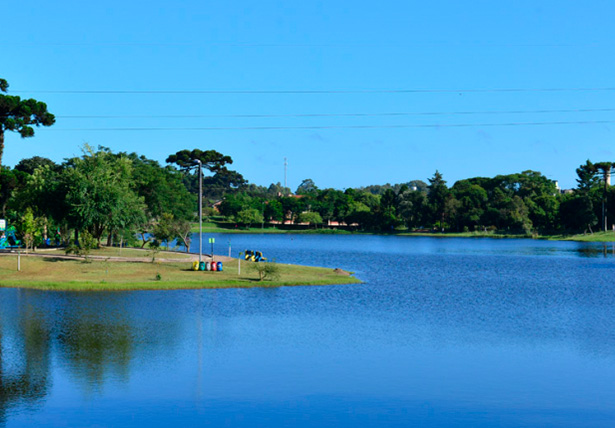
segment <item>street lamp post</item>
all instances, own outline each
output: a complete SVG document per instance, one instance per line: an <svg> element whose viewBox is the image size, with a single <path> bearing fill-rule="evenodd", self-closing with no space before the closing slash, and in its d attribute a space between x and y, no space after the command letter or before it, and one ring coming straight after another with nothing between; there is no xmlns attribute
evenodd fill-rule
<svg viewBox="0 0 615 428"><path fill-rule="evenodd" d="M202 260L202 162L198 159L194 159L193 162L198 164L199 188L199 196L198 200L199 208L199 267Z"/></svg>

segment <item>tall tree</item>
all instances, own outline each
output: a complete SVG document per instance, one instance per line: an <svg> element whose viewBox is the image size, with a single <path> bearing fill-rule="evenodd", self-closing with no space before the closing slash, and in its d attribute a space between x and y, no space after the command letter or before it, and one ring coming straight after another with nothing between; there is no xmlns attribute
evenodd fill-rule
<svg viewBox="0 0 615 428"><path fill-rule="evenodd" d="M277 197L282 196L286 196L290 194L292 194L291 193L290 189L286 187L286 188L282 186L283 185L279 182L275 183L272 183L267 189L265 193L269 196Z"/></svg>
<svg viewBox="0 0 615 428"><path fill-rule="evenodd" d="M313 180L308 178L303 180L298 187L296 191L296 194L301 195L313 194L317 194L319 190Z"/></svg>
<svg viewBox="0 0 615 428"><path fill-rule="evenodd" d="M454 184L451 190L460 204L457 219L457 223L460 228L466 228L476 230L481 224L487 203L488 199L487 191L477 184L473 184L468 180L460 180Z"/></svg>
<svg viewBox="0 0 615 428"><path fill-rule="evenodd" d="M380 203L374 213L374 218L375 226L379 228L383 231L392 232L401 222L397 214L398 197L392 189L386 189L380 198Z"/></svg>
<svg viewBox="0 0 615 428"><path fill-rule="evenodd" d="M171 166L162 167L157 161L149 159L144 156L139 156L135 153L128 154L124 153L118 153L117 158L129 158L132 162L132 170L133 186L138 195L143 197L147 208L148 220L159 217L164 213L173 213L174 219L192 220L196 205L194 195L190 194L182 182L182 174L178 170Z"/></svg>
<svg viewBox="0 0 615 428"><path fill-rule="evenodd" d="M318 212L307 211L302 213L298 216L298 222L301 223L307 223L310 225L314 226L316 229L316 226L323 223L323 220L321 216Z"/></svg>
<svg viewBox="0 0 615 428"><path fill-rule="evenodd" d="M204 198L215 199L221 199L227 193L231 193L240 189L243 189L247 182L241 174L235 171L224 168L220 168L214 175L203 179L203 192Z"/></svg>
<svg viewBox="0 0 615 428"><path fill-rule="evenodd" d="M48 166L52 169L58 168L58 165L53 161L47 158L38 156L34 156L34 157L22 159L15 167L14 169L32 175L37 168L42 167Z"/></svg>
<svg viewBox="0 0 615 428"><path fill-rule="evenodd" d="M233 162L231 156L226 156L214 150L209 150L203 151L199 149L193 149L192 151L186 150L179 151L169 156L166 160L167 163L175 163L181 168L190 168L195 166L194 162L195 158L201 161L204 168L214 173L222 169L227 164L232 164Z"/></svg>
<svg viewBox="0 0 615 428"><path fill-rule="evenodd" d="M51 126L55 121L54 115L48 112L46 104L34 99L22 99L18 96L3 95L2 92L6 93L8 89L8 82L4 79L0 79L0 166L2 163L2 159L4 148L4 137L5 131L13 131L19 133L23 139L34 136L34 130L33 126Z"/></svg>
<svg viewBox="0 0 615 428"><path fill-rule="evenodd" d="M556 197L557 189L554 181L547 178L539 172L528 170L518 174L513 174L514 180L516 184L516 194L522 198L528 209L528 216L532 223L533 227L541 231L552 231L556 228L557 219L558 201Z"/></svg>
<svg viewBox="0 0 615 428"><path fill-rule="evenodd" d="M564 195L559 208L559 213L561 225L569 232L583 232L587 230L593 233L591 226L596 224L598 220L595 214L592 200L588 193L580 192L575 192L574 194Z"/></svg>
<svg viewBox="0 0 615 428"><path fill-rule="evenodd" d="M602 225L603 231L607 232L607 205L608 185L611 175L611 171L615 163L609 162L600 162L593 165L597 173L598 172L602 172L604 184L603 198L602 203Z"/></svg>
<svg viewBox="0 0 615 428"><path fill-rule="evenodd" d="M69 207L66 200L66 196L69 190L64 176L65 170L60 166L52 167L49 165L43 165L35 169L31 175L20 172L15 169L11 171L21 174L25 177L25 181L23 185L17 187L13 193L11 201L10 208L19 213L25 211L28 207L32 208L35 216L46 218L66 230ZM0 178L9 171L6 167L0 174Z"/></svg>
<svg viewBox="0 0 615 428"><path fill-rule="evenodd" d="M404 191L398 195L399 204L398 211L399 209L399 214L408 228L413 228L421 226L425 216L425 210L427 203L426 192L418 190L409 190Z"/></svg>
<svg viewBox="0 0 615 428"><path fill-rule="evenodd" d="M584 191L588 191L597 184L596 169L595 165L588 159L585 164L579 166L576 171L578 177L577 181L579 190Z"/></svg>
<svg viewBox="0 0 615 428"><path fill-rule="evenodd" d="M181 150L169 156L166 160L167 163L174 163L184 172L183 181L185 186L191 194L198 194L199 180L195 160L200 160L204 169L210 171L214 176L203 178L203 194L204 198L215 199L221 199L225 193L229 193L245 186L247 182L242 175L234 171L227 169L226 165L234 163L232 158L214 150L209 150L203 151L199 149ZM194 171L191 175L187 171Z"/></svg>
<svg viewBox="0 0 615 428"><path fill-rule="evenodd" d="M278 199L282 206L284 214L284 220L289 220L291 223L294 222L297 216L306 209L306 204L304 200L306 198L298 198L290 196L286 196Z"/></svg>
<svg viewBox="0 0 615 428"><path fill-rule="evenodd" d="M264 212L264 215L267 220L271 221L271 220L280 222L284 220L284 213L282 204L277 200L269 200L266 204Z"/></svg>
<svg viewBox="0 0 615 428"><path fill-rule="evenodd" d="M86 229L100 242L102 235L105 231L111 233L115 231L129 228L130 226L143 223L145 214L145 205L142 198L137 195L132 188L133 180L133 168L132 161L126 157L116 157L107 150L94 151L86 145L83 157L69 160L65 176L68 190L66 200L70 208L68 213L75 229Z"/></svg>
<svg viewBox="0 0 615 428"><path fill-rule="evenodd" d="M433 177L429 178L428 193L428 199L431 210L433 224L438 222L441 230L443 231L444 227L443 223L445 214L445 206L449 190L441 173L436 170Z"/></svg>
<svg viewBox="0 0 615 428"><path fill-rule="evenodd" d="M0 213L4 219L7 214L7 206L15 191L21 187L27 175L17 171L6 168L0 169Z"/></svg>

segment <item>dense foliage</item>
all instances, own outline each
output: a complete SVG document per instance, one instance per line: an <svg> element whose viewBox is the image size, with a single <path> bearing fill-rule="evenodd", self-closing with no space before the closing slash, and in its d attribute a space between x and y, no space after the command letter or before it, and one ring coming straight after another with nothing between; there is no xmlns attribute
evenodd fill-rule
<svg viewBox="0 0 615 428"><path fill-rule="evenodd" d="M9 223L17 227L19 237L29 249L37 246L47 238L72 248L81 244L79 234L100 244L105 238L107 245L133 240L140 234L142 246L149 242L158 246L178 242L189 248L191 223L196 221L198 180L189 156L199 156L210 175L204 177L205 215L221 215L229 227L271 226L312 228L335 227L388 233L403 230L458 232L471 231L494 231L525 234L572 233L612 229L615 216L615 187L608 184L614 163L588 161L577 169L578 187L562 193L554 182L535 170L489 178L478 177L461 180L449 187L439 170L425 182L415 180L406 183L344 190L320 189L311 179L303 180L294 195L278 183L266 187L249 184L237 173L225 168L233 160L215 151L181 151L167 159L181 167L161 166L158 162L133 153L115 153L101 146L96 150L86 145L82 156L69 159L60 164L41 157L22 159L14 169L3 167L0 171L0 210ZM213 195L207 189L219 174L237 174L242 182L220 182Z"/></svg>
<svg viewBox="0 0 615 428"><path fill-rule="evenodd" d="M273 194L244 187L226 195L218 210L230 221L244 225L242 212L248 209L262 213L265 223L311 226L325 225L362 230L389 232L404 230L418 230L453 232L476 231L494 231L519 234L541 234L591 232L595 229L611 230L615 216L615 187L606 184L614 163L604 162L594 164L588 161L577 169L579 188L561 192L557 187L556 182L535 171L525 171L517 174L501 175L492 178L478 177L461 180L450 187L439 170L426 182L415 180L408 183L341 190L318 188L312 179L303 180L293 196L288 192Z"/></svg>
<svg viewBox="0 0 615 428"><path fill-rule="evenodd" d="M157 246L175 241L189 246L190 224L195 218L200 177L203 183L204 211L206 215L221 214L228 225L248 227L252 226L279 225L285 227L342 227L358 230L389 232L415 230L448 232L483 231L530 234L572 233L612 229L615 216L615 187L609 184L614 162L586 162L577 168L577 188L562 193L554 182L535 170L489 178L478 177L461 180L449 187L439 170L427 182L416 180L398 184L373 185L354 189L320 189L312 179L303 180L294 194L279 183L266 187L248 183L240 173L226 168L234 162L231 157L213 150L182 150L168 156L168 167L134 153L114 153L102 146L95 150L86 144L82 156L69 159L60 164L38 156L21 160L14 168L0 167L0 214L10 225L17 226L19 236L28 248L35 247L47 238L71 247L80 246L79 233L99 244L105 238L108 245L134 239L139 234L143 247L148 241ZM34 126L50 126L56 121L44 102L7 95L8 82L0 78L0 166L3 152L5 131L14 131L27 138L34 135ZM205 173L199 177L198 162Z"/></svg>
<svg viewBox="0 0 615 428"><path fill-rule="evenodd" d="M14 169L4 168L0 171L0 207L9 224L15 225L28 246L38 246L47 238L68 245L83 245L78 234L86 232L100 245L103 237L108 245L125 241L134 241L135 234L140 233L148 239L156 228L163 230L159 224L164 223L166 231L172 231L172 236L166 236L165 240L178 240L185 242L196 207L195 196L189 193L182 181L182 173L174 168L160 166L157 162L135 154L113 153L108 149L101 147L95 150L86 145L82 156L68 159L59 165L48 159L38 157L22 160Z"/></svg>

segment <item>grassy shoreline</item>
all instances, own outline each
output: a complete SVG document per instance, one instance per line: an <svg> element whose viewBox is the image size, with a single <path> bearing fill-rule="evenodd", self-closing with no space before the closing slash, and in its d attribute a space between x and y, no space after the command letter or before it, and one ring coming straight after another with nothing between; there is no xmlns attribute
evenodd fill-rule
<svg viewBox="0 0 615 428"><path fill-rule="evenodd" d="M20 255L21 271L17 271L17 255L12 254L0 256L0 287L21 288L56 291L107 291L193 289L270 287L306 285L329 285L362 283L358 279L346 274L337 273L332 269L326 268L279 264L280 279L268 281L258 281L258 274L249 268L252 262L241 261L241 275L238 275L238 260L215 256L217 260L223 260L224 268L222 272L197 272L190 270L194 256L184 254L185 258L173 259L183 255L171 253L173 257L164 262L154 262L134 259L127 261L120 259L113 259L106 255L86 263L82 259L64 258L59 255ZM169 255L159 254L160 259ZM123 250L126 254L131 251Z"/></svg>
<svg viewBox="0 0 615 428"><path fill-rule="evenodd" d="M440 233L399 231L387 233L342 230L340 229L280 229L272 227L230 228L221 227L217 224L212 222L207 222L203 224L203 233L247 234L316 234L331 235L329 234L349 235L353 234L360 235L369 235L423 237L452 238L471 238L516 239L534 239L564 241L593 242L615 242L615 232L611 231L607 232L595 232L591 234L557 235L538 235L516 234L507 234L491 232L450 232ZM199 229L198 224L192 227L191 231L197 233Z"/></svg>
<svg viewBox="0 0 615 428"><path fill-rule="evenodd" d="M615 232L610 231L608 232L595 232L592 234L563 235L548 235L539 239L566 241L589 242L615 242Z"/></svg>
<svg viewBox="0 0 615 428"><path fill-rule="evenodd" d="M336 229L282 229L275 227L258 227L242 228L222 227L212 222L203 222L203 233L216 233L239 234L373 234L366 232L360 232ZM192 233L199 233L199 227L198 223L192 225L191 230Z"/></svg>

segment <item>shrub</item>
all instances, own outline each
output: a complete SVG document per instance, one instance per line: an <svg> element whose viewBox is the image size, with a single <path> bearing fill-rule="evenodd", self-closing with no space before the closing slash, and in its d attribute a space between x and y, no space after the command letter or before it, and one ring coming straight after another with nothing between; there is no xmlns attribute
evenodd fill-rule
<svg viewBox="0 0 615 428"><path fill-rule="evenodd" d="M157 256L161 249L161 242L156 239L154 239L154 240L148 243L149 251L148 250L148 255L152 258L151 262L154 263Z"/></svg>
<svg viewBox="0 0 615 428"><path fill-rule="evenodd" d="M258 273L259 277L259 281L268 280L275 280L280 278L280 270L278 265L274 262L257 262L250 265L250 269Z"/></svg>
<svg viewBox="0 0 615 428"><path fill-rule="evenodd" d="M263 223L264 219L263 216L257 209L253 208L247 208L237 213L237 214L234 218L236 222L244 225L248 228L253 224Z"/></svg>
<svg viewBox="0 0 615 428"><path fill-rule="evenodd" d="M84 257L84 262L90 262L89 257L91 250L97 247L97 243L95 238L86 230L83 230L80 235L80 244L71 243L65 250L65 254L74 254L80 257Z"/></svg>

